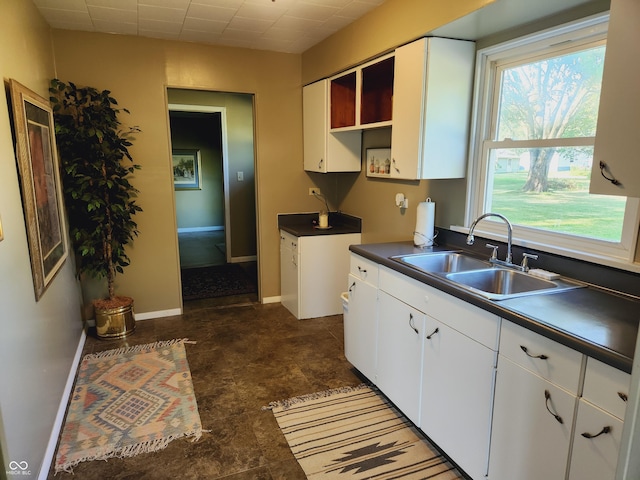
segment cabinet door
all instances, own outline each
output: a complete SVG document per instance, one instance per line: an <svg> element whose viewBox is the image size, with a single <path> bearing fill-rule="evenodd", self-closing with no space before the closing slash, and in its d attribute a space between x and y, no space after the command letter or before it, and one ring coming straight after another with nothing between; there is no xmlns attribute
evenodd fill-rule
<svg viewBox="0 0 640 480"><path fill-rule="evenodd" d="M471 108L475 46L473 42L439 38L424 38L396 49L394 80L393 119L391 144L392 154L391 177L413 179L461 178L465 173L469 121Z"/></svg>
<svg viewBox="0 0 640 480"><path fill-rule="evenodd" d="M361 171L361 130L338 132L329 132L328 121L328 80L322 80L303 87L303 114L304 170L323 173L346 171Z"/></svg>
<svg viewBox="0 0 640 480"><path fill-rule="evenodd" d="M280 264L281 274L281 303L297 318L299 314L299 305L298 288L299 284L297 238L282 232L281 233Z"/></svg>
<svg viewBox="0 0 640 480"><path fill-rule="evenodd" d="M423 123L422 111L424 106L426 66L426 39L422 39L396 49L395 54L393 110L393 123L391 135L392 159L390 174L392 178L417 179L419 170L418 163L421 156Z"/></svg>
<svg viewBox="0 0 640 480"><path fill-rule="evenodd" d="M380 290L379 294L378 341L378 355L376 383L382 392L415 424L419 425L419 411L423 328L424 320L424 314Z"/></svg>
<svg viewBox="0 0 640 480"><path fill-rule="evenodd" d="M640 121L640 87L640 60L631 47L640 45L640 3L636 0L611 0L611 6L605 59L590 187L590 193L599 194L640 197L640 170L638 166L637 138ZM601 176L599 161L605 162L609 169L607 173L620 181L622 185L615 185Z"/></svg>
<svg viewBox="0 0 640 480"><path fill-rule="evenodd" d="M425 337L420 425L421 430L451 457L468 474L475 479L485 478L487 472L496 356L495 352L427 315L424 333Z"/></svg>
<svg viewBox="0 0 640 480"><path fill-rule="evenodd" d="M327 131L327 80L322 80L303 87L303 124L304 146L304 170L325 173L327 169L326 147Z"/></svg>
<svg viewBox="0 0 640 480"><path fill-rule="evenodd" d="M584 400L580 400L576 424L569 476L569 480L614 480L620 445L623 422L617 418ZM587 434L590 438L583 436Z"/></svg>
<svg viewBox="0 0 640 480"><path fill-rule="evenodd" d="M348 291L349 297L348 312L344 317L344 346L346 359L365 376L374 383L375 379L377 342L377 288L350 274Z"/></svg>
<svg viewBox="0 0 640 480"><path fill-rule="evenodd" d="M498 360L488 479L493 480L561 480L565 478L576 402L575 396L517 365L500 355ZM562 420L562 424L553 416L558 415ZM550 396L547 400L545 391Z"/></svg>

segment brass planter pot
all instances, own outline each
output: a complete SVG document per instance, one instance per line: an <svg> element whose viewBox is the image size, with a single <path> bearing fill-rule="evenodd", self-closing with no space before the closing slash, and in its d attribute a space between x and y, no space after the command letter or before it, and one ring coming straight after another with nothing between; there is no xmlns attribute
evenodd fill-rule
<svg viewBox="0 0 640 480"><path fill-rule="evenodd" d="M94 306L97 336L102 339L109 339L126 337L135 331L135 322L133 310L133 299L128 304L114 307L110 307Z"/></svg>

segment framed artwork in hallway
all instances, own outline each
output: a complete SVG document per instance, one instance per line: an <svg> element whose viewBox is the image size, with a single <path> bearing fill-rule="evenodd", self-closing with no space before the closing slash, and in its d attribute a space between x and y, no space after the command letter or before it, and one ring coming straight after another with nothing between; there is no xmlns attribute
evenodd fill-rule
<svg viewBox="0 0 640 480"><path fill-rule="evenodd" d="M39 300L68 256L68 251L62 192L54 131L54 122L52 110L47 100L11 78L10 87L17 157L30 258L36 300Z"/></svg>
<svg viewBox="0 0 640 480"><path fill-rule="evenodd" d="M201 165L200 150L194 149L174 149L172 153L172 159L174 182L175 190L201 189Z"/></svg>

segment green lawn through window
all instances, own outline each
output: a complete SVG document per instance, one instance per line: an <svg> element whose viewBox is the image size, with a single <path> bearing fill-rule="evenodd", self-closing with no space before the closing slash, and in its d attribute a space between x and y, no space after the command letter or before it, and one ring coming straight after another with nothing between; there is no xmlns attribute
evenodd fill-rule
<svg viewBox="0 0 640 480"><path fill-rule="evenodd" d="M561 176L551 179L549 191L541 193L522 192L522 188L527 178L527 172L501 173L494 176L493 194L491 211L503 214L514 224L549 230L557 232L616 242L620 242L626 202L626 197L595 195L588 194L589 177L584 175L575 175L575 172L567 172L567 176Z"/></svg>

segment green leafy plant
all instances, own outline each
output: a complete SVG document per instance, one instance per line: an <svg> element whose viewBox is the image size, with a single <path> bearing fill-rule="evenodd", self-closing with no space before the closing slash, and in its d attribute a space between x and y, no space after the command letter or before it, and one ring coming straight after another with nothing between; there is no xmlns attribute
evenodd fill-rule
<svg viewBox="0 0 640 480"><path fill-rule="evenodd" d="M118 116L121 112L130 113L125 109L117 108L117 103L108 90L100 91L91 87L79 87L53 78L50 85L50 99L54 114L56 138L62 169L62 182L69 219L70 236L76 253L78 274L86 273L94 277L107 279L109 301L117 301L114 290L115 275L130 263L125 248L138 234L137 223L132 219L136 213L142 211L135 201L138 191L130 182L131 175L141 167L134 163L129 151L135 133L141 131L136 127L122 129Z"/></svg>

